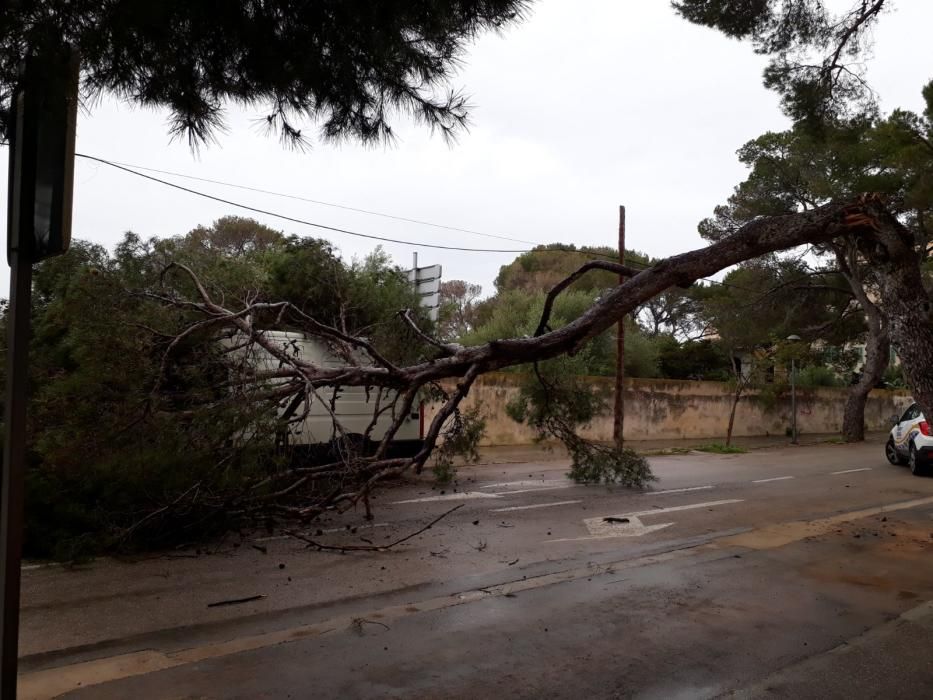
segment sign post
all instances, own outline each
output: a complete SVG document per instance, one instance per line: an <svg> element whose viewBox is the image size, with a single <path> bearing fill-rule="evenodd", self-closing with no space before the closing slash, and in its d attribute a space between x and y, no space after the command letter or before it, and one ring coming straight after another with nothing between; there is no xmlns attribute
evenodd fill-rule
<svg viewBox="0 0 933 700"><path fill-rule="evenodd" d="M624 378L625 344L625 316L618 321L617 328L617 344L613 436L616 449L622 451L624 444ZM620 264L625 265L625 207L620 205L619 210L618 246ZM619 274L619 284L622 285L626 279L625 275Z"/></svg>
<svg viewBox="0 0 933 700"><path fill-rule="evenodd" d="M12 274L7 319L8 331L2 479L0 483L0 656L0 700L16 698L21 568L24 512L24 485L27 427L28 350L30 331L32 264L67 251L70 240L79 63L77 53L68 46L61 46L30 55L24 63L20 83L13 95L9 121L9 182L7 228L7 255Z"/></svg>
<svg viewBox="0 0 933 700"><path fill-rule="evenodd" d="M420 297L420 305L427 310L427 315L435 323L438 319L440 304L440 286L442 274L442 268L440 264L423 267L417 267L417 252L414 258L414 268L407 271L407 275L416 292Z"/></svg>

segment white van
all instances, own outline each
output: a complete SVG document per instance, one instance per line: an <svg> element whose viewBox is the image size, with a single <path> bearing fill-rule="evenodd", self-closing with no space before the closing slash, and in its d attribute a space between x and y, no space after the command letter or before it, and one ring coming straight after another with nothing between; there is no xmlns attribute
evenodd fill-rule
<svg viewBox="0 0 933 700"><path fill-rule="evenodd" d="M377 405L381 408L388 406L396 396L395 390L376 387L344 386L336 390L330 387L323 387L317 390L320 400L313 401L307 415L299 422L293 423L277 437L279 443L316 456L331 452L339 433L334 423L336 419L349 439L362 442L372 422ZM345 367L346 362L334 355L321 340L298 332L266 331L264 337L292 356L311 362L320 367ZM413 456L423 447L424 425L424 407L422 402L417 402L402 423L388 449L388 456ZM255 342L248 351L247 362L258 370L275 370L281 366L281 361ZM369 433L367 447L373 447L383 439L396 416L391 408L381 412ZM279 418L289 418L300 415L307 409L300 398L293 400L289 397L278 406ZM268 386L273 387L288 380L270 379ZM364 354L359 353L360 363L370 364Z"/></svg>

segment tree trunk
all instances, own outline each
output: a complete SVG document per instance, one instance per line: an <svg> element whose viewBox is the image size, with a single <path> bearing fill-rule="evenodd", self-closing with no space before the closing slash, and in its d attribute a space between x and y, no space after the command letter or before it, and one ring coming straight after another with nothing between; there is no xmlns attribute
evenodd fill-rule
<svg viewBox="0 0 933 700"><path fill-rule="evenodd" d="M859 442L864 440L864 418L865 406L870 392L880 381L890 360L890 338L887 321L876 304L869 296L864 286L864 279L860 268L856 246L849 240L842 244L834 247L840 271L848 283L865 314L865 318L868 329L865 352L865 360L859 382L851 388L846 402L843 423L843 436L846 442Z"/></svg>
<svg viewBox="0 0 933 700"><path fill-rule="evenodd" d="M901 361L906 379L914 399L920 406L925 416L933 418L933 362L930 355L933 350L933 303L924 287L920 266L923 258L912 233L891 215L884 212L877 220L878 226L875 235L865 237L859 241L861 251L877 268L883 312L887 320L892 344Z"/></svg>
<svg viewBox="0 0 933 700"><path fill-rule="evenodd" d="M870 329L866 344L866 356L859 382L850 388L845 407L843 422L843 436L846 442L859 442L864 440L865 424L864 416L866 403L870 392L879 382L889 362L890 350L890 339L886 331L879 326L876 330L870 325Z"/></svg>
<svg viewBox="0 0 933 700"><path fill-rule="evenodd" d="M732 436L734 425L734 421L738 403L741 395L740 391L736 391L734 395L730 413L725 444L727 446L731 445Z"/></svg>

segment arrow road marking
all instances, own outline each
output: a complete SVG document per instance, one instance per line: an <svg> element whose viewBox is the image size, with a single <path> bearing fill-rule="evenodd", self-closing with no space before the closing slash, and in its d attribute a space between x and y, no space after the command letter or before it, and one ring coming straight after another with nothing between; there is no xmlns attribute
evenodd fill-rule
<svg viewBox="0 0 933 700"><path fill-rule="evenodd" d="M653 525L644 525L640 519L649 515L703 508L711 508L717 506L743 502L745 499L727 499L722 500L634 512L618 515L584 519L583 523L591 534L584 537L549 540L546 542L560 542L602 539L618 537L638 537L676 524L672 522Z"/></svg>
<svg viewBox="0 0 933 700"><path fill-rule="evenodd" d="M676 524L671 522L653 525L644 525L638 516L630 515L626 516L610 516L611 520L605 517L589 518L583 520L593 539L616 537L638 537Z"/></svg>

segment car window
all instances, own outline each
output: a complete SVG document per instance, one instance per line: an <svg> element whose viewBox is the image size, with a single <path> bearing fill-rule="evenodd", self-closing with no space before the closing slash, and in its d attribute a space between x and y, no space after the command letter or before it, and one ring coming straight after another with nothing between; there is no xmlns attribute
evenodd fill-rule
<svg viewBox="0 0 933 700"><path fill-rule="evenodd" d="M920 409L918 404L912 404L903 415L899 421L902 422L913 420L920 416Z"/></svg>

